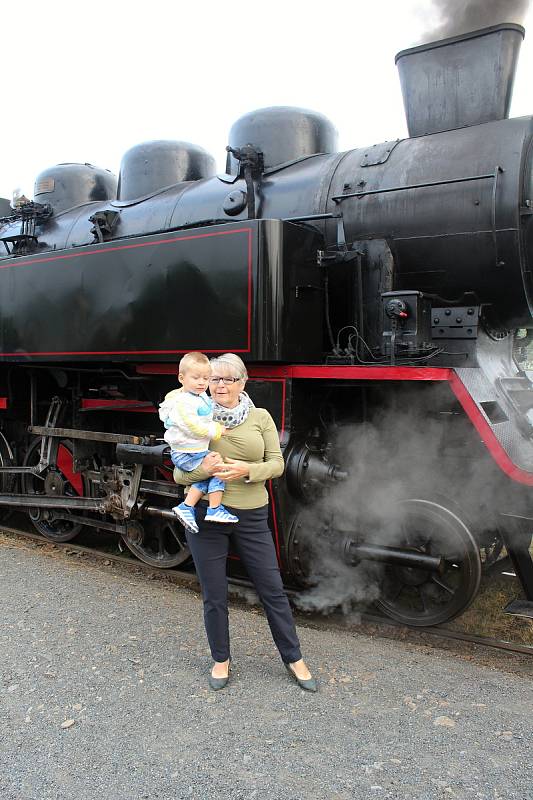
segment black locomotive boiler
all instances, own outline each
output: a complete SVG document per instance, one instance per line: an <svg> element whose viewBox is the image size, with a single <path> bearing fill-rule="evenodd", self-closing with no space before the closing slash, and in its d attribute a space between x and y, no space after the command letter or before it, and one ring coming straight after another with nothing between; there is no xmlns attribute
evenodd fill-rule
<svg viewBox="0 0 533 800"><path fill-rule="evenodd" d="M285 477L270 485L272 528L281 568L288 586L308 586L335 559L359 581L363 567L379 587L378 603L388 615L415 625L437 624L462 612L477 594L481 573L506 547L524 592L509 610L532 616L533 566L529 550L533 528L533 393L527 369L533 290L533 118L508 119L512 84L523 27L505 24L402 51L398 58L410 137L339 154L334 127L320 114L292 108L267 108L242 117L230 131L226 173L216 175L213 160L203 149L183 142L155 141L133 147L123 157L119 178L87 164L61 164L42 173L36 180L34 201L20 203L1 219L0 294L0 506L26 508L38 531L53 541L68 541L86 526L118 533L137 557L163 568L180 565L190 558L182 529L170 510L178 494L162 445L156 406L175 381L178 356L189 350L239 353L249 365L251 397L275 416L286 461Z"/></svg>

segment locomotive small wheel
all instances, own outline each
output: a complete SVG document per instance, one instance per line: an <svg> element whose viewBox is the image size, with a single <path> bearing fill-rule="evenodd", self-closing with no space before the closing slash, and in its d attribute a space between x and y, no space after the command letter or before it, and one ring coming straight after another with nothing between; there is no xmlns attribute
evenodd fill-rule
<svg viewBox="0 0 533 800"><path fill-rule="evenodd" d="M54 442L51 454L51 465L40 475L22 475L22 492L33 495L38 494L50 496L68 496L77 497L86 495L83 479L80 474L74 473L73 466L73 446L71 440L59 439ZM34 526L45 538L55 542L66 542L75 538L84 526L64 520L48 521L45 514L39 512L35 507L30 513L30 517ZM39 463L42 438L38 437L30 444L24 460L24 465L33 466Z"/></svg>
<svg viewBox="0 0 533 800"><path fill-rule="evenodd" d="M394 545L434 556L443 556L445 560L442 574L421 569L388 565L384 567L381 595L376 604L386 615L407 625L418 626L433 626L449 621L464 611L472 602L478 591L482 570L479 548L469 529L459 517L443 505L422 499L409 499L399 503L399 530L394 532Z"/></svg>
<svg viewBox="0 0 533 800"><path fill-rule="evenodd" d="M144 519L140 522L136 520L127 524L127 532L122 538L129 550L142 561L152 566L164 569L172 568L181 564L190 558L190 554L183 527L179 523L161 518L154 517Z"/></svg>

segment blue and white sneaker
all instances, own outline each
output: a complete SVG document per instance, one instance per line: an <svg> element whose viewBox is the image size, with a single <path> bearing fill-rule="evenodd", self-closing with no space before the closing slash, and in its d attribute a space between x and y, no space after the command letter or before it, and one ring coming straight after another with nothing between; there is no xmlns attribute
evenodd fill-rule
<svg viewBox="0 0 533 800"><path fill-rule="evenodd" d="M199 530L196 520L194 508L188 505L183 501L181 504L172 508L172 510L186 529L197 534Z"/></svg>
<svg viewBox="0 0 533 800"><path fill-rule="evenodd" d="M228 523L236 523L239 521L238 517L230 513L222 504L215 508L208 508L205 518L205 522Z"/></svg>

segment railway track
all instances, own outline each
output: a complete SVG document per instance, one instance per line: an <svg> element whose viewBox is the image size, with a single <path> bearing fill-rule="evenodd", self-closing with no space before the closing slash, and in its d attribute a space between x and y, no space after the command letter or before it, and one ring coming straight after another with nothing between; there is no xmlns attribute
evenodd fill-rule
<svg viewBox="0 0 533 800"><path fill-rule="evenodd" d="M18 525L0 524L0 532L45 545L52 545L57 549L73 553L86 554L109 563L120 563L158 577L164 576L167 581L183 586L198 587L198 582L195 573L179 569L161 570L132 557L71 542L52 542L41 535L30 531L22 523ZM407 626L378 614L363 612L360 617L362 622L374 625L384 630L406 631L415 636L428 635L433 638L467 643L523 655L533 656L533 647L484 636L479 636L452 630L446 627L423 627ZM308 624L318 627L329 627L344 624L341 613L334 613L327 616L305 613L295 609L296 615L303 624ZM253 585L245 579L230 577L229 582L236 592L240 589L253 590ZM287 594L292 598L298 593L294 590L288 589Z"/></svg>

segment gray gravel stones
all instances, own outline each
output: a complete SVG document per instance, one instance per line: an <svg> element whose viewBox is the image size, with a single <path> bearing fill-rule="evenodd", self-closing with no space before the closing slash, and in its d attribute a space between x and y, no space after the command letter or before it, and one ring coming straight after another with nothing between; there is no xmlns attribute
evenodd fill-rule
<svg viewBox="0 0 533 800"><path fill-rule="evenodd" d="M298 628L305 655L322 686L318 696L302 692L288 677L274 649L264 617L255 608L231 608L234 669L228 689L214 694L207 689L209 657L202 625L202 605L198 592L145 578L125 569L88 563L2 539L0 598L0 800L207 800L225 798L232 800L350 800L354 798L525 800L533 798L531 759L533 688L531 679L460 658L449 652L338 630Z"/></svg>

